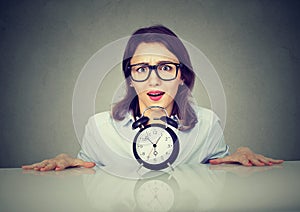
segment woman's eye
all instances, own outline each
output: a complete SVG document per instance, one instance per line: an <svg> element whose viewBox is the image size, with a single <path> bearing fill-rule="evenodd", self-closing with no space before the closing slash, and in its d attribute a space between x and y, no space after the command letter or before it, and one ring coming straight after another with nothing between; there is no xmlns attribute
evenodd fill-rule
<svg viewBox="0 0 300 212"><path fill-rule="evenodd" d="M161 68L162 71L171 71L172 69L172 67L168 65L162 65Z"/></svg>
<svg viewBox="0 0 300 212"><path fill-rule="evenodd" d="M136 69L136 72L141 73L146 72L146 67L140 67Z"/></svg>

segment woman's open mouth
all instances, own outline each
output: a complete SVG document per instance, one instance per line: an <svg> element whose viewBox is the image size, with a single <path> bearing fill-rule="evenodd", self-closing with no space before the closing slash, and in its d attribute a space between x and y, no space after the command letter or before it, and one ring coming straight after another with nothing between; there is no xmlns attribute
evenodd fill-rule
<svg viewBox="0 0 300 212"><path fill-rule="evenodd" d="M152 101L158 101L162 98L165 93L166 92L158 91L151 91L147 93L147 94Z"/></svg>

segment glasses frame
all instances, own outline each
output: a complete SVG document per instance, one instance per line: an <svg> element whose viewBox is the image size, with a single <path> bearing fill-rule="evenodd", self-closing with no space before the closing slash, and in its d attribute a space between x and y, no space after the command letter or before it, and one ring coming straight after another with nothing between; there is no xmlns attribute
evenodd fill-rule
<svg viewBox="0 0 300 212"><path fill-rule="evenodd" d="M177 78L178 73L178 69L182 67L182 64L180 63L168 62L164 62L156 65L150 65L146 63L141 63L129 65L127 68L130 72L130 76L133 81L138 82L144 82L148 80L150 76L152 71L154 70L158 78L164 81L171 81ZM166 65L164 64L172 64L176 66L176 73L174 78L168 79L163 79L158 73L158 69L157 71L158 66L162 65ZM148 67L149 68L149 72L147 77L143 80L137 80L132 77L131 72L132 67L136 66L138 65L144 65Z"/></svg>

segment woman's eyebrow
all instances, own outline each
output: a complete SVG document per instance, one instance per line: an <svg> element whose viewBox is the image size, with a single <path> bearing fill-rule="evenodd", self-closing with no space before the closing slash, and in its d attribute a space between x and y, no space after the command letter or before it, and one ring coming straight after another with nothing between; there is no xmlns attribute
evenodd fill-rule
<svg viewBox="0 0 300 212"><path fill-rule="evenodd" d="M163 64L170 63L178 63L174 61L170 61L162 60L163 61L158 61L155 65ZM131 64L134 65L149 65L149 63L147 62L138 62L140 63Z"/></svg>
<svg viewBox="0 0 300 212"><path fill-rule="evenodd" d="M164 61L160 61L156 64L172 63L176 63L178 62L168 60L166 61L162 60Z"/></svg>
<svg viewBox="0 0 300 212"><path fill-rule="evenodd" d="M149 65L149 63L144 62L141 62L137 63L131 64L131 66L142 65Z"/></svg>

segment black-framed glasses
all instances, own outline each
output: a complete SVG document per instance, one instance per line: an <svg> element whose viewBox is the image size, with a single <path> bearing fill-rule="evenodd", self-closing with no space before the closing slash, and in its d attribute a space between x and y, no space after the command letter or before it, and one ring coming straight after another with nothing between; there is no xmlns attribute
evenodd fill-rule
<svg viewBox="0 0 300 212"><path fill-rule="evenodd" d="M131 78L133 81L140 82L146 81L150 76L150 75L153 69L154 70L157 76L162 80L166 81L170 81L176 79L178 73L178 69L182 66L181 65L180 63L167 62L163 62L156 65L150 65L147 63L142 63L130 65L129 64L128 69L129 69L131 74Z"/></svg>

